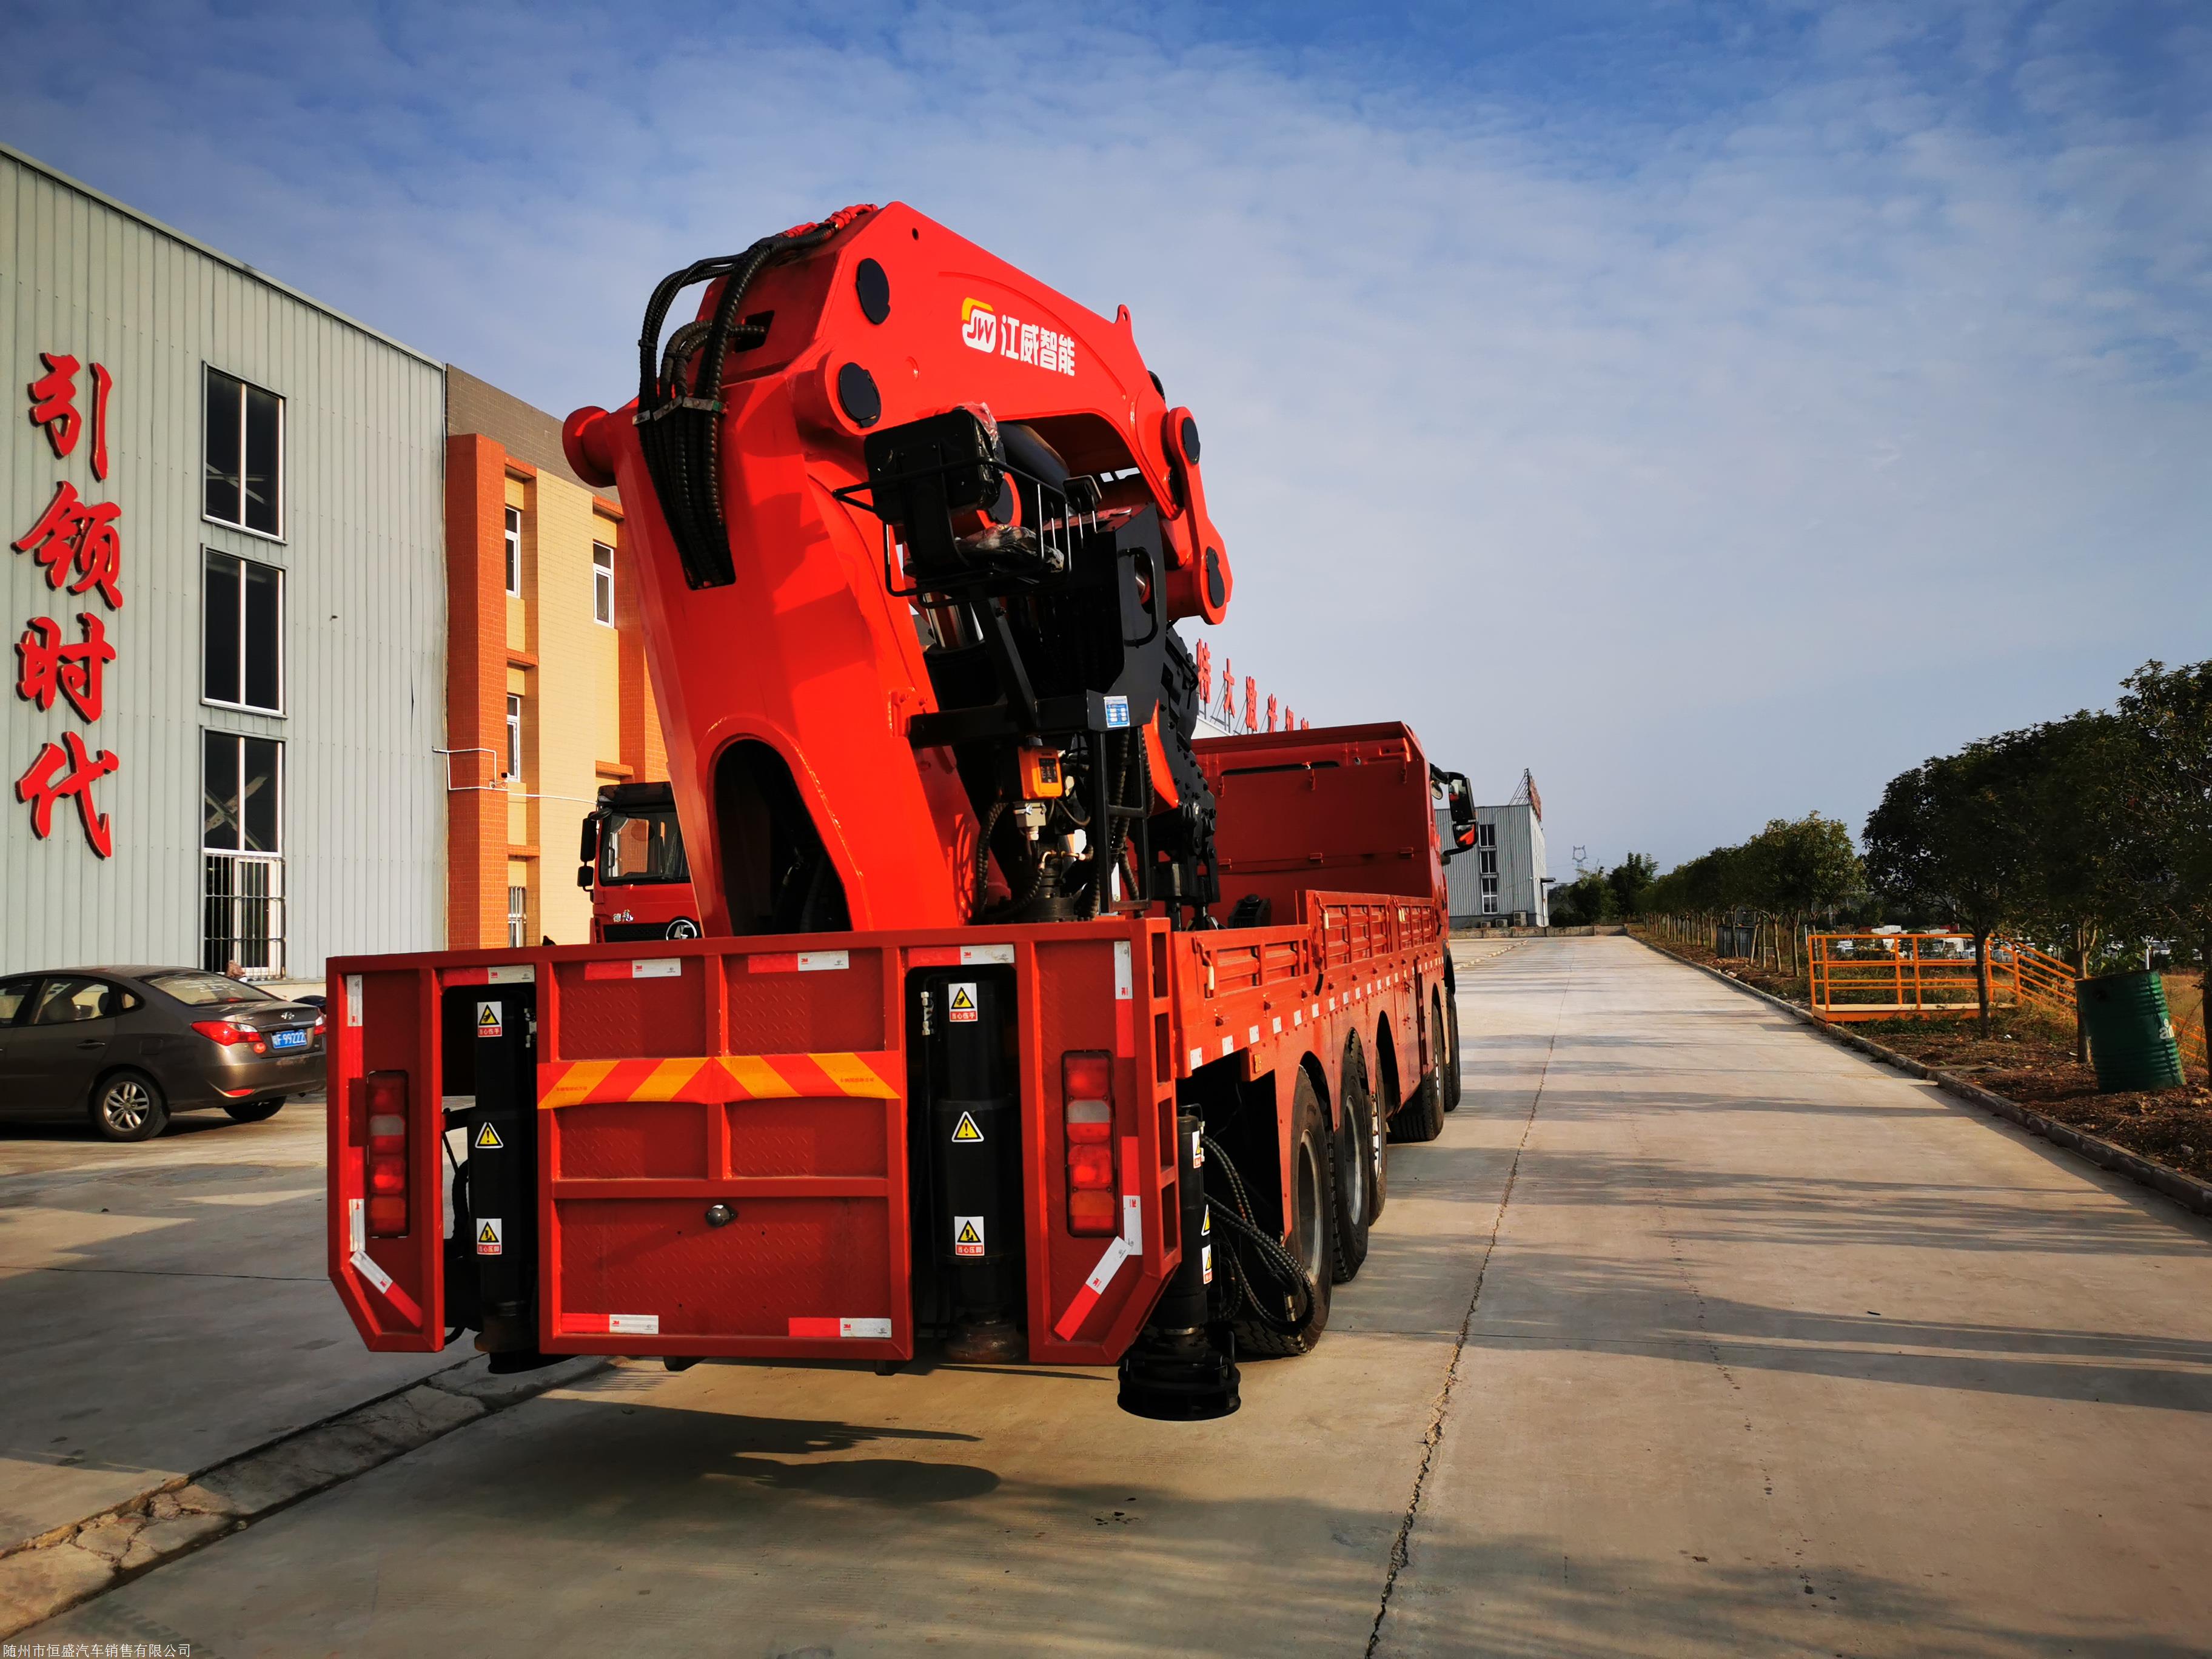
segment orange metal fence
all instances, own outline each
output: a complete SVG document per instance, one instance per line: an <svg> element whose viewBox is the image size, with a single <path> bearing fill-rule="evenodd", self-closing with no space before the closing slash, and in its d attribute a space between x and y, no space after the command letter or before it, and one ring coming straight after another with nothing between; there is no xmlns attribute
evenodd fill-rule
<svg viewBox="0 0 2212 1659"><path fill-rule="evenodd" d="M1813 1012L1831 1022L1958 1017L1978 1010L1978 969L1972 936L1960 933L1856 933L1808 934L1809 1001ZM2000 938L1989 941L1991 1006L2037 1006L2071 1018L2075 1007L2075 974L2067 963L2033 947Z"/></svg>

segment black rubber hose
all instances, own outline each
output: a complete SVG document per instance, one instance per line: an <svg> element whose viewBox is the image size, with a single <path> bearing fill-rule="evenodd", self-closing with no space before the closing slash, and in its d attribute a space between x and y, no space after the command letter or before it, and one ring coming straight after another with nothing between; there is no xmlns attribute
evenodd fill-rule
<svg viewBox="0 0 2212 1659"><path fill-rule="evenodd" d="M1253 1218L1250 1195L1237 1167L1220 1144L1209 1135L1201 1140L1209 1164L1221 1166L1231 1203L1225 1206L1209 1193L1206 1203L1234 1239L1227 1255L1234 1262L1239 1297L1259 1322L1285 1336L1297 1336L1311 1316L1314 1287L1302 1264L1282 1243L1257 1225ZM1246 1246L1257 1252L1271 1279L1285 1291L1285 1300L1301 1311L1289 1319L1272 1312L1251 1290L1252 1267L1243 1254Z"/></svg>
<svg viewBox="0 0 2212 1659"><path fill-rule="evenodd" d="M986 815L979 831L975 863L974 894L971 907L971 920L981 920L984 915L991 839L998 822L1005 811L1006 804L1003 800L994 801Z"/></svg>

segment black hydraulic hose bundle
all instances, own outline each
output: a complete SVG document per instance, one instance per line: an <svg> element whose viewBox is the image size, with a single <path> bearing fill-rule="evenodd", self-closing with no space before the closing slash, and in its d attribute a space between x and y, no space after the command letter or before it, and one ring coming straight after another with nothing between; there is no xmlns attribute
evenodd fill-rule
<svg viewBox="0 0 2212 1659"><path fill-rule="evenodd" d="M761 270L773 259L803 252L836 233L836 225L824 222L799 233L764 237L738 255L702 260L665 277L656 286L645 313L640 340L640 388L636 419L643 456L692 586L725 586L735 577L720 494L719 423L721 382L744 294ZM725 281L711 323L685 325L661 351L660 333L677 295L698 282ZM687 377L683 364L696 341L696 368Z"/></svg>
<svg viewBox="0 0 2212 1659"><path fill-rule="evenodd" d="M1314 1287L1301 1262L1278 1240L1255 1222L1249 1193L1235 1165L1219 1143L1208 1134L1202 1142L1208 1164L1219 1166L1231 1202L1225 1206L1211 1190L1207 1194L1208 1209L1228 1237L1222 1260L1230 1282L1225 1316L1232 1320L1246 1310L1257 1323L1284 1336L1299 1336L1313 1315ZM1255 1271L1282 1289L1281 1304L1290 1314L1276 1313L1254 1289Z"/></svg>

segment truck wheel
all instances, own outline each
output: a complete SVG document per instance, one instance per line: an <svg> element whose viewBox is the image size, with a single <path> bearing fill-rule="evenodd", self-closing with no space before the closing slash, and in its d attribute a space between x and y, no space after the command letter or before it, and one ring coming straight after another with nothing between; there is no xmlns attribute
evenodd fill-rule
<svg viewBox="0 0 2212 1659"><path fill-rule="evenodd" d="M102 1080L94 1091L89 1110L94 1130L102 1139L112 1142L141 1142L157 1137L167 1125L168 1115L161 1091L153 1079L140 1072L125 1069Z"/></svg>
<svg viewBox="0 0 2212 1659"><path fill-rule="evenodd" d="M1421 1143L1433 1140L1442 1133L1443 1108L1442 1102L1446 1061L1442 1047L1444 1031L1441 994L1432 991L1428 1018L1431 1064L1421 1078L1414 1097L1393 1121L1392 1139L1403 1142Z"/></svg>
<svg viewBox="0 0 2212 1659"><path fill-rule="evenodd" d="M1370 1231L1384 1212L1388 1194L1388 1170L1385 1146L1401 1103L1396 1086L1392 1083L1393 1069L1387 1059L1380 1072L1382 1085L1379 1093L1371 1079L1368 1080L1369 1130L1365 1144L1368 1158L1370 1201L1366 1218ZM1383 1044L1389 1041L1388 1019L1377 1032L1377 1054L1383 1054Z"/></svg>
<svg viewBox="0 0 2212 1659"><path fill-rule="evenodd" d="M1371 1182L1374 1104L1367 1083L1363 1056L1355 1041L1347 1046L1340 1076L1341 1106L1333 1147L1334 1212L1332 1266L1334 1282L1347 1282L1357 1275L1367 1255L1374 1192Z"/></svg>
<svg viewBox="0 0 2212 1659"><path fill-rule="evenodd" d="M1310 1079L1301 1069L1294 1098L1292 1151L1291 1164L1289 1249L1311 1281L1311 1298L1306 1319L1295 1333L1284 1334L1246 1316L1234 1323L1238 1351L1259 1356L1289 1357L1310 1352L1325 1330L1329 1315L1334 1221L1332 1139Z"/></svg>
<svg viewBox="0 0 2212 1659"><path fill-rule="evenodd" d="M1455 1110L1460 1103L1462 1096L1459 1024L1455 996L1445 999L1445 1029L1448 1037L1442 1054L1443 1084L1441 1109L1447 1113Z"/></svg>

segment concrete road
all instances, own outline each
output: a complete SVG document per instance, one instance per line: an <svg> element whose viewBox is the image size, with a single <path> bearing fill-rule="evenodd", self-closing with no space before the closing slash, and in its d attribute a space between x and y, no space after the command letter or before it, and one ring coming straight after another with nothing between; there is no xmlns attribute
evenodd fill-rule
<svg viewBox="0 0 2212 1659"><path fill-rule="evenodd" d="M268 1122L240 1126L220 1113L182 1115L156 1142L108 1146L81 1126L0 1125L0 1549L99 1510L412 1380L461 1356L368 1356L324 1279L322 1230L325 1115L320 1103L294 1102Z"/></svg>
<svg viewBox="0 0 2212 1659"><path fill-rule="evenodd" d="M1814 1037L1740 994L1620 938L1528 942L1462 975L1468 1094L1439 1144L1394 1149L1389 1214L1316 1354L1245 1368L1245 1410L1223 1424L1176 1429L1119 1416L1103 1375L927 1368L896 1376L760 1367L626 1368L484 1420L21 1636L18 1640L191 1641L199 1655L488 1653L1620 1655L2203 1653L2212 1623L2212 1235L2172 1207Z"/></svg>

